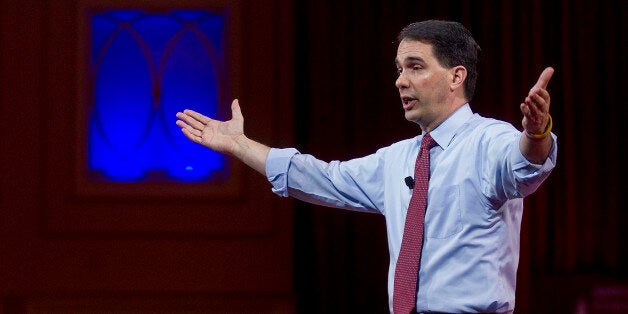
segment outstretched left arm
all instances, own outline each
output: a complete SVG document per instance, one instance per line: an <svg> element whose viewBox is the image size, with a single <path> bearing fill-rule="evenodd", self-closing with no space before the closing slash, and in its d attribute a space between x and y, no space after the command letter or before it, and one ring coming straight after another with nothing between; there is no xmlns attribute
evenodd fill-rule
<svg viewBox="0 0 628 314"><path fill-rule="evenodd" d="M551 149L553 140L550 134L552 123L551 116L549 115L550 99L550 95L546 88L554 72L554 68L548 67L541 74L538 81L531 89L528 95L520 106L523 117L522 123L524 130L524 136L522 136L519 147L522 154L529 161L536 164L542 164L548 157Z"/></svg>

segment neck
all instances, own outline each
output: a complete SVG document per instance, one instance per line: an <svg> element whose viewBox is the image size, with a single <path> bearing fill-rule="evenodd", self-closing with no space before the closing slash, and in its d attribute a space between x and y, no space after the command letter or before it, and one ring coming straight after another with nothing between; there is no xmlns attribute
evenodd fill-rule
<svg viewBox="0 0 628 314"><path fill-rule="evenodd" d="M426 133L430 132L435 129L444 121L452 115L452 114L469 101L463 97L455 97L448 101L443 103L439 114L437 118L433 120L427 125L420 125L421 129Z"/></svg>

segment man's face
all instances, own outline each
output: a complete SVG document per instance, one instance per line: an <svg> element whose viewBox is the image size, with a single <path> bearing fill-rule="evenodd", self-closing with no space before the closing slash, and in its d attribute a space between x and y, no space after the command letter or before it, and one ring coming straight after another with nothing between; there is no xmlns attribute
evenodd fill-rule
<svg viewBox="0 0 628 314"><path fill-rule="evenodd" d="M449 83L451 75L449 70L441 66L433 54L432 45L417 40L403 39L399 45L395 61L398 73L398 77L395 84L399 91L403 107L405 111L405 118L420 125L423 130L430 131L449 114L446 102L450 90Z"/></svg>

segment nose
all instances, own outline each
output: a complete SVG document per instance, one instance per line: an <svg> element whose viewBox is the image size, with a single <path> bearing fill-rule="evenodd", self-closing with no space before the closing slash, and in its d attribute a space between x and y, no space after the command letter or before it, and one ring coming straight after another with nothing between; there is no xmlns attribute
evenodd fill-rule
<svg viewBox="0 0 628 314"><path fill-rule="evenodd" d="M395 82L395 86L399 89L401 89L409 86L409 82L407 78L404 73L405 72L401 72L398 76Z"/></svg>

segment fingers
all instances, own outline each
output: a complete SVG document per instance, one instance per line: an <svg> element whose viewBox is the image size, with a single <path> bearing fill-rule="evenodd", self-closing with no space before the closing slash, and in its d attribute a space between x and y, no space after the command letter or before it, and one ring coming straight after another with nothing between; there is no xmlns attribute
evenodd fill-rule
<svg viewBox="0 0 628 314"><path fill-rule="evenodd" d="M520 106L521 111L525 119L526 118L527 118L535 120L543 117L547 115L547 112L543 110L543 109L533 105L525 103L522 103Z"/></svg>
<svg viewBox="0 0 628 314"><path fill-rule="evenodd" d="M229 121L225 122L218 121L192 110L187 109L182 112L176 113L176 117L180 120L176 120L176 125L179 126L186 137L191 140L198 143L203 144L203 136L216 131L221 125L229 129L229 125L233 125ZM239 120L240 130L243 119L239 104L237 99L234 99L232 103L232 120Z"/></svg>
<svg viewBox="0 0 628 314"><path fill-rule="evenodd" d="M526 105L538 110L545 112L549 111L550 95L548 91L544 89L533 88L530 92L526 98L524 102Z"/></svg>
<svg viewBox="0 0 628 314"><path fill-rule="evenodd" d="M523 119L522 123L525 129L533 133L541 133L544 131L547 124L550 101L550 96L548 91L544 89L538 88L533 88L525 99L524 102L520 104L520 108L523 115Z"/></svg>
<svg viewBox="0 0 628 314"><path fill-rule="evenodd" d="M532 115L531 114L530 109L528 105L525 103L521 103L520 105L520 109L524 117Z"/></svg>
<svg viewBox="0 0 628 314"><path fill-rule="evenodd" d="M197 118L192 115L196 112L189 110L185 110L184 113L179 112L175 115L181 120L176 120L176 125L180 127L184 135L193 142L202 143L202 131L206 125L197 120L198 118L202 118L202 115L196 113Z"/></svg>
<svg viewBox="0 0 628 314"><path fill-rule="evenodd" d="M176 121L177 126L179 126L182 130L182 131L190 133L191 135L198 136L202 136L202 130L197 129L189 125L183 121L181 120L177 120L179 121Z"/></svg>
<svg viewBox="0 0 628 314"><path fill-rule="evenodd" d="M186 128L182 128L182 131L186 137L192 141L199 143L203 142L202 141L202 137L201 134L197 134L197 132L192 132L195 130L190 131L190 129Z"/></svg>
<svg viewBox="0 0 628 314"><path fill-rule="evenodd" d="M538 90L538 91L529 95L528 98L531 102L537 106L542 107L544 107L548 102L549 104L549 93L545 90Z"/></svg>
<svg viewBox="0 0 628 314"><path fill-rule="evenodd" d="M192 110L185 109L183 113L179 112L175 116L187 125L191 127L192 129L201 130L211 121L211 119L203 115Z"/></svg>
<svg viewBox="0 0 628 314"><path fill-rule="evenodd" d="M194 128L202 130L205 126L214 120L204 115L192 110L187 109L182 112L184 113L178 112L176 115L176 117L183 121L188 125ZM243 118L239 104L238 99L234 99L231 106L232 112L232 119L243 120Z"/></svg>
<svg viewBox="0 0 628 314"><path fill-rule="evenodd" d="M550 104L550 95L546 88L550 80L554 73L554 69L551 67L546 67L540 75L538 80L528 94L523 103L520 104L520 109L523 115L522 123L525 130L534 134L543 133L547 124Z"/></svg>
<svg viewBox="0 0 628 314"><path fill-rule="evenodd" d="M204 125L208 124L211 120L211 119L206 116L192 110L186 109L183 113L193 118L198 121Z"/></svg>
<svg viewBox="0 0 628 314"><path fill-rule="evenodd" d="M547 86L555 70L551 67L546 67L539 77L538 81L536 83L533 87L532 89L537 88L546 89Z"/></svg>
<svg viewBox="0 0 628 314"><path fill-rule="evenodd" d="M538 81L536 83L531 89L529 93L520 107L523 114L526 116L542 114L542 115L546 114L549 110L550 100L550 95L546 88L555 70L551 67L546 67L539 77Z"/></svg>

